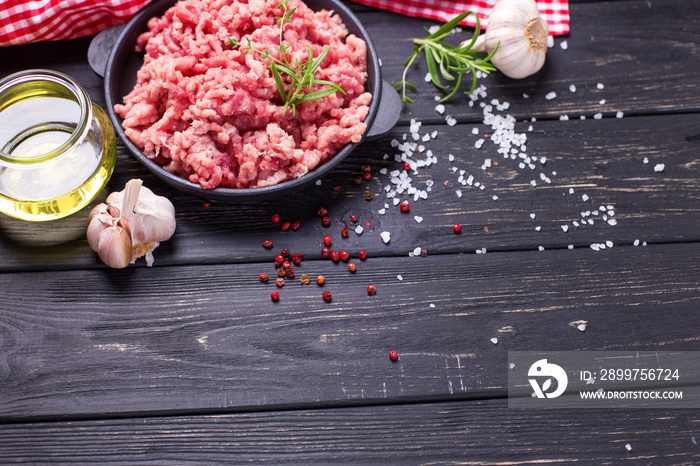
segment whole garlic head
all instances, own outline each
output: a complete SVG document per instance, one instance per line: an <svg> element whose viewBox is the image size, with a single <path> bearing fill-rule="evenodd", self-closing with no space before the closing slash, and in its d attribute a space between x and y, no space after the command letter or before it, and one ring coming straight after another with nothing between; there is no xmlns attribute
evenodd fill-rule
<svg viewBox="0 0 700 466"><path fill-rule="evenodd" d="M167 198L155 195L150 189L143 187L141 179L132 179L126 185L123 191L110 193L105 203L97 205L90 213L90 221L87 232L88 243L105 264L113 268L123 268L145 255L148 267L154 262L152 251L159 246L160 242L168 240L174 233L176 225L174 207Z"/></svg>
<svg viewBox="0 0 700 466"><path fill-rule="evenodd" d="M540 17L535 0L500 0L495 4L489 17L485 33L477 39L474 50L482 49L490 54L496 50L490 61L497 69L510 78L519 79L529 76L539 71L544 64L547 48L548 27L546 21ZM483 37L483 42L478 41Z"/></svg>

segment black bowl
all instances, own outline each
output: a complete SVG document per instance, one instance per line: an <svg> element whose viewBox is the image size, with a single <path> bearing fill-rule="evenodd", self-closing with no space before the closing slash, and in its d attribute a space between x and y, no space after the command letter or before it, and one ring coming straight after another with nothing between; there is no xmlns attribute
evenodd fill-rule
<svg viewBox="0 0 700 466"><path fill-rule="evenodd" d="M402 105L396 91L382 79L378 56L369 34L350 10L337 0L306 0L306 4L313 10L327 9L332 10L340 16L350 32L363 39L367 45L367 75L366 89L374 95L366 119L367 129L361 142L348 144L327 162L296 179L266 187L239 189L224 188L204 189L197 183L193 183L170 173L144 155L124 133L121 117L114 112L114 105L122 100L135 86L137 72L143 64L143 54L134 52L137 37L147 30L147 23L150 18L163 15L178 0L155 0L144 8L128 24L105 30L93 39L88 52L88 59L92 69L104 77L104 86L107 113L117 133L131 153L150 171L168 184L182 191L204 199L231 201L255 201L269 199L300 190L319 180L345 159L363 141L375 139L385 135L398 121Z"/></svg>

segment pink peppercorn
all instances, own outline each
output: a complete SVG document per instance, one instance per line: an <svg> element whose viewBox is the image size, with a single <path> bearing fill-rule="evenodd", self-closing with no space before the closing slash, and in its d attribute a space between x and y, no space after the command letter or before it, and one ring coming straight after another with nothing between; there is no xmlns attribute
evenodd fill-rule
<svg viewBox="0 0 700 466"><path fill-rule="evenodd" d="M389 352L389 357L391 360L392 361L397 361L398 359L398 353L395 351L393 350Z"/></svg>

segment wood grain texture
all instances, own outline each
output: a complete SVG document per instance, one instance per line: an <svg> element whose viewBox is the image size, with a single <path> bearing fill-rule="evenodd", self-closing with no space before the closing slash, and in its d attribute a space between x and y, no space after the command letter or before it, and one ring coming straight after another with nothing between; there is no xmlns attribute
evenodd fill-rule
<svg viewBox="0 0 700 466"><path fill-rule="evenodd" d="M335 409L248 413L231 415L179 417L0 425L0 460L4 462L124 464L233 464L256 463L285 464L408 464L523 465L527 464L582 465L655 464L695 465L700 458L700 448L697 444L699 425L692 411L624 410L613 413L597 410L509 410L504 400L485 400L476 402L455 402Z"/></svg>
<svg viewBox="0 0 700 466"><path fill-rule="evenodd" d="M127 273L98 271L7 274L0 309L2 347L0 417L5 420L126 415L137 412L155 414L342 405L434 399L466 399L505 396L508 350L693 350L698 344L697 326L683 325L700 305L700 267L695 259L696 245L617 247L600 252L584 249L367 259L352 276L342 264L309 260L297 271L327 277L324 289L292 280L282 289L280 303L271 303L269 296L275 285L258 283L258 272L274 273L274 265L240 265L165 267L158 270L132 269ZM589 322L586 332L577 331L570 323L580 320ZM402 355L396 365L386 356L392 348ZM320 299L323 289L333 292L332 304ZM378 293L368 297L365 286L375 283Z"/></svg>

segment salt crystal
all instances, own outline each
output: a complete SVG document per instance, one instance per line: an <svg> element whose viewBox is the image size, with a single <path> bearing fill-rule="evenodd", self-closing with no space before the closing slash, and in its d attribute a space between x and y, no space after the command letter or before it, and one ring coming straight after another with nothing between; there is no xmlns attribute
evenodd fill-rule
<svg viewBox="0 0 700 466"><path fill-rule="evenodd" d="M424 80L427 84L427 82L431 82L432 79L430 73L426 73L425 78L424 76Z"/></svg>
<svg viewBox="0 0 700 466"><path fill-rule="evenodd" d="M531 125L529 125L527 131L530 132L533 130L533 126Z"/></svg>
<svg viewBox="0 0 700 466"><path fill-rule="evenodd" d="M592 375L590 378L586 380L586 385L594 384L595 383L595 379Z"/></svg>
<svg viewBox="0 0 700 466"><path fill-rule="evenodd" d="M355 230L356 234L361 235L363 233L364 229L362 226L359 225L355 227Z"/></svg>
<svg viewBox="0 0 700 466"><path fill-rule="evenodd" d="M404 280L403 279L402 275L398 274L400 275L397 275L397 279L400 281Z"/></svg>
<svg viewBox="0 0 700 466"><path fill-rule="evenodd" d="M448 161L452 162L456 159L455 158L453 154L449 154L448 157Z"/></svg>
<svg viewBox="0 0 700 466"><path fill-rule="evenodd" d="M574 194L574 189L572 188L569 189L569 194Z"/></svg>
<svg viewBox="0 0 700 466"><path fill-rule="evenodd" d="M435 111L440 114L444 114L445 110L445 106L443 104L439 104L435 107Z"/></svg>
<svg viewBox="0 0 700 466"><path fill-rule="evenodd" d="M577 325L577 329L582 332L584 332L586 329L586 324L584 323Z"/></svg>
<svg viewBox="0 0 700 466"><path fill-rule="evenodd" d="M479 133L479 129L475 127L471 130L472 134L477 135Z"/></svg>
<svg viewBox="0 0 700 466"><path fill-rule="evenodd" d="M628 442L625 446L625 448L628 450L626 451L631 451L632 449L632 447Z"/></svg>
<svg viewBox="0 0 700 466"><path fill-rule="evenodd" d="M536 215L535 213L531 213L530 216L531 219L535 219Z"/></svg>
<svg viewBox="0 0 700 466"><path fill-rule="evenodd" d="M431 308L435 308L435 304L434 303L430 303L432 304L429 304L430 309Z"/></svg>
<svg viewBox="0 0 700 466"><path fill-rule="evenodd" d="M635 239L633 243L634 246L639 246L640 242L640 240L639 239Z"/></svg>
<svg viewBox="0 0 700 466"><path fill-rule="evenodd" d="M556 92L552 91L545 95L545 99L547 100L551 100L555 99L557 95Z"/></svg>
<svg viewBox="0 0 700 466"><path fill-rule="evenodd" d="M383 208L378 210L378 214L383 215L386 213L386 209Z"/></svg>
<svg viewBox="0 0 700 466"><path fill-rule="evenodd" d="M609 218L607 222L609 225L613 226L617 225L617 220L613 218Z"/></svg>
<svg viewBox="0 0 700 466"><path fill-rule="evenodd" d="M569 87L570 92L575 93L576 91L576 86L573 84L572 83Z"/></svg>
<svg viewBox="0 0 700 466"><path fill-rule="evenodd" d="M565 232L567 232L569 227L567 226L569 225L561 225L562 230Z"/></svg>
<svg viewBox="0 0 700 466"><path fill-rule="evenodd" d="M493 195L492 198L494 201L498 200L498 196L497 195Z"/></svg>
<svg viewBox="0 0 700 466"><path fill-rule="evenodd" d="M649 162L649 160L646 156L643 160L643 164L648 164Z"/></svg>
<svg viewBox="0 0 700 466"><path fill-rule="evenodd" d="M560 115L559 120L562 121L568 121L569 119L568 115Z"/></svg>
<svg viewBox="0 0 700 466"><path fill-rule="evenodd" d="M491 338L490 340L493 344L497 344L498 343L498 339L495 337Z"/></svg>
<svg viewBox="0 0 700 466"><path fill-rule="evenodd" d="M588 200L589 198L590 197L586 194L583 194L581 197L584 202Z"/></svg>
<svg viewBox="0 0 700 466"><path fill-rule="evenodd" d="M594 114L593 118L597 120L603 119L601 118L603 117L602 113L598 113Z"/></svg>
<svg viewBox="0 0 700 466"><path fill-rule="evenodd" d="M515 369L515 364L513 363L509 363L509 367L511 370Z"/></svg>
<svg viewBox="0 0 700 466"><path fill-rule="evenodd" d="M624 112L620 111L619 110L616 114L616 118L623 118L624 114Z"/></svg>
<svg viewBox="0 0 700 466"><path fill-rule="evenodd" d="M390 232L385 231L380 234L380 235L382 239L385 244L390 242L391 236Z"/></svg>
<svg viewBox="0 0 700 466"><path fill-rule="evenodd" d="M574 245L573 244L569 244L568 246L568 250L569 248L570 250L574 249Z"/></svg>
<svg viewBox="0 0 700 466"><path fill-rule="evenodd" d="M457 120L451 116L449 115L447 116L446 116L445 120L448 126L455 126L457 122Z"/></svg>
<svg viewBox="0 0 700 466"><path fill-rule="evenodd" d="M322 182L322 180L317 180L315 184L318 186L321 186Z"/></svg>
<svg viewBox="0 0 700 466"><path fill-rule="evenodd" d="M580 226L579 225L579 222L575 221L573 221L572 224L576 227Z"/></svg>
<svg viewBox="0 0 700 466"><path fill-rule="evenodd" d="M483 140L485 139L479 139L475 142L474 146L475 148L480 149L483 145L485 141Z"/></svg>
<svg viewBox="0 0 700 466"><path fill-rule="evenodd" d="M388 169L385 167L383 167L379 170L380 174L385 175L388 173Z"/></svg>
<svg viewBox="0 0 700 466"><path fill-rule="evenodd" d="M599 102L599 105L603 105L607 102L606 101L605 99L601 99Z"/></svg>
<svg viewBox="0 0 700 466"><path fill-rule="evenodd" d="M524 95L522 95L524 99L528 99L530 97L529 94L525 93L522 94Z"/></svg>
<svg viewBox="0 0 700 466"><path fill-rule="evenodd" d="M560 47L564 50L567 50L568 48L568 42L565 40L560 43Z"/></svg>
<svg viewBox="0 0 700 466"><path fill-rule="evenodd" d="M417 216L414 216L414 220L418 223L421 223L423 221L423 217L419 216L415 215Z"/></svg>
<svg viewBox="0 0 700 466"><path fill-rule="evenodd" d="M603 83L599 83L596 85L597 89L601 90L604 89L604 85Z"/></svg>
<svg viewBox="0 0 700 466"><path fill-rule="evenodd" d="M608 240L608 241L605 242L605 243L608 248L612 248L614 244L613 243L613 242Z"/></svg>
<svg viewBox="0 0 700 466"><path fill-rule="evenodd" d="M552 48L554 45L554 38L552 35L548 35L547 38L547 44L548 48Z"/></svg>
<svg viewBox="0 0 700 466"><path fill-rule="evenodd" d="M534 180L534 179L530 181L530 183L533 187L537 185L536 180Z"/></svg>
<svg viewBox="0 0 700 466"><path fill-rule="evenodd" d="M422 248L420 247L416 247L412 252L413 256L420 256Z"/></svg>
<svg viewBox="0 0 700 466"><path fill-rule="evenodd" d="M539 246L538 249L539 251L543 251L546 249L542 246Z"/></svg>
<svg viewBox="0 0 700 466"><path fill-rule="evenodd" d="M665 164L661 163L660 164L656 164L654 167L654 171L656 172L660 172L664 171L665 167Z"/></svg>

